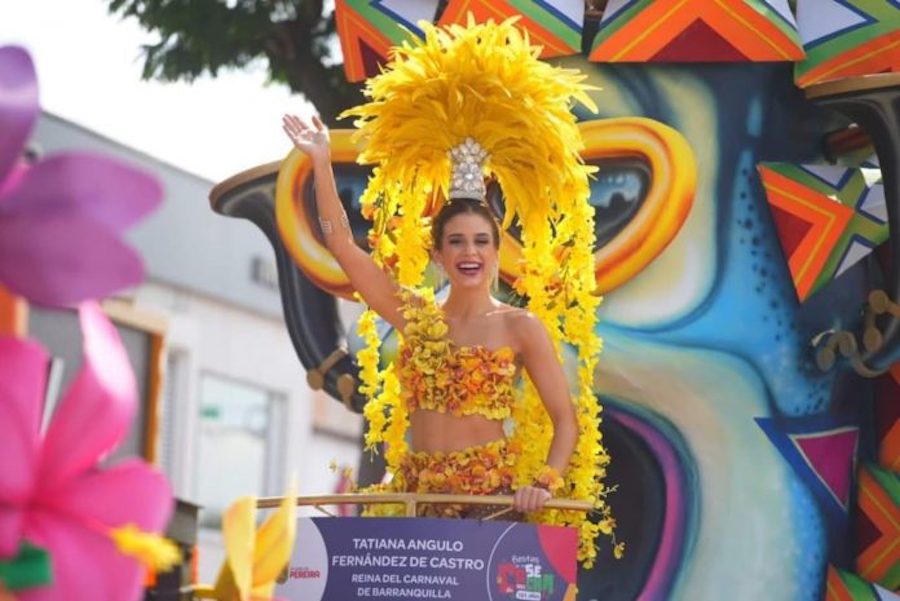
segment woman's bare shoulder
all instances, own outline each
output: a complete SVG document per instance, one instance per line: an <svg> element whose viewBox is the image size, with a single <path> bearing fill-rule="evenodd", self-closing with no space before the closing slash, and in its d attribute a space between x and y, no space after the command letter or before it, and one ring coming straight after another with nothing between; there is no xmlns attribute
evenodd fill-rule
<svg viewBox="0 0 900 601"><path fill-rule="evenodd" d="M502 304L498 310L504 321L505 326L512 331L519 334L526 334L533 333L535 328L544 329L543 323L528 309L505 304Z"/></svg>

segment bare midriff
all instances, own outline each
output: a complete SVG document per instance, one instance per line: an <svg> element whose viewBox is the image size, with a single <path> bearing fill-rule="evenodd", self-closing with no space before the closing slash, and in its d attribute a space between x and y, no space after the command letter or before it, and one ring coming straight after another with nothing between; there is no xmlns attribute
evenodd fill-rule
<svg viewBox="0 0 900 601"><path fill-rule="evenodd" d="M459 417L432 410L417 409L410 416L412 450L416 452L445 452L460 451L470 447L482 445L505 438L502 421L477 415Z"/></svg>

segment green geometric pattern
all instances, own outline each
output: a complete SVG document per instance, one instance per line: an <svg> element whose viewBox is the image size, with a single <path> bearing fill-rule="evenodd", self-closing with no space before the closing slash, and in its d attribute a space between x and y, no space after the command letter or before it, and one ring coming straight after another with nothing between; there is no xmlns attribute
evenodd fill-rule
<svg viewBox="0 0 900 601"><path fill-rule="evenodd" d="M844 77L900 70L900 4L895 0L797 0L797 18L799 31L807 54L806 59L797 63L795 69L795 78L798 85L804 87L817 83Z"/></svg>

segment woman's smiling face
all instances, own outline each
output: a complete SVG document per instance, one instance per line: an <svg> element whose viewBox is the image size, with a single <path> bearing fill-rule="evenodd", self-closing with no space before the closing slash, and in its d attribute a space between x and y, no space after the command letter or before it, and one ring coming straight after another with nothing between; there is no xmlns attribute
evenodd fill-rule
<svg viewBox="0 0 900 601"><path fill-rule="evenodd" d="M464 287L490 287L492 279L498 260L497 240L495 242L492 225L481 215L470 213L461 213L449 219L444 229L440 248L435 251L435 258L443 267L452 286Z"/></svg>

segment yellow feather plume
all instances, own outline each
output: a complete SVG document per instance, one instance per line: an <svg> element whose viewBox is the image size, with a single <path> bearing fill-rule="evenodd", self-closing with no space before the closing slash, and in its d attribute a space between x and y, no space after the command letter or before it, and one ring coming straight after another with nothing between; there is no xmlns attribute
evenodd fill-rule
<svg viewBox="0 0 900 601"><path fill-rule="evenodd" d="M378 175L369 182L366 199L384 198L387 207L401 209L412 202L410 191L425 195L437 190L446 198L451 170L448 151L470 136L490 153L485 168L487 173L496 177L507 199L504 228L518 215L524 227L587 196L587 175L593 170L579 158L583 145L571 108L576 100L596 113L581 72L555 67L538 59L538 51L515 25L517 17L498 23L453 25L443 30L423 21L419 25L425 33L424 40L415 38L394 49L392 58L382 73L368 80L365 93L372 101L344 112L342 116L356 116L357 137L366 143L359 162L378 165ZM393 190L403 191L395 199Z"/></svg>

